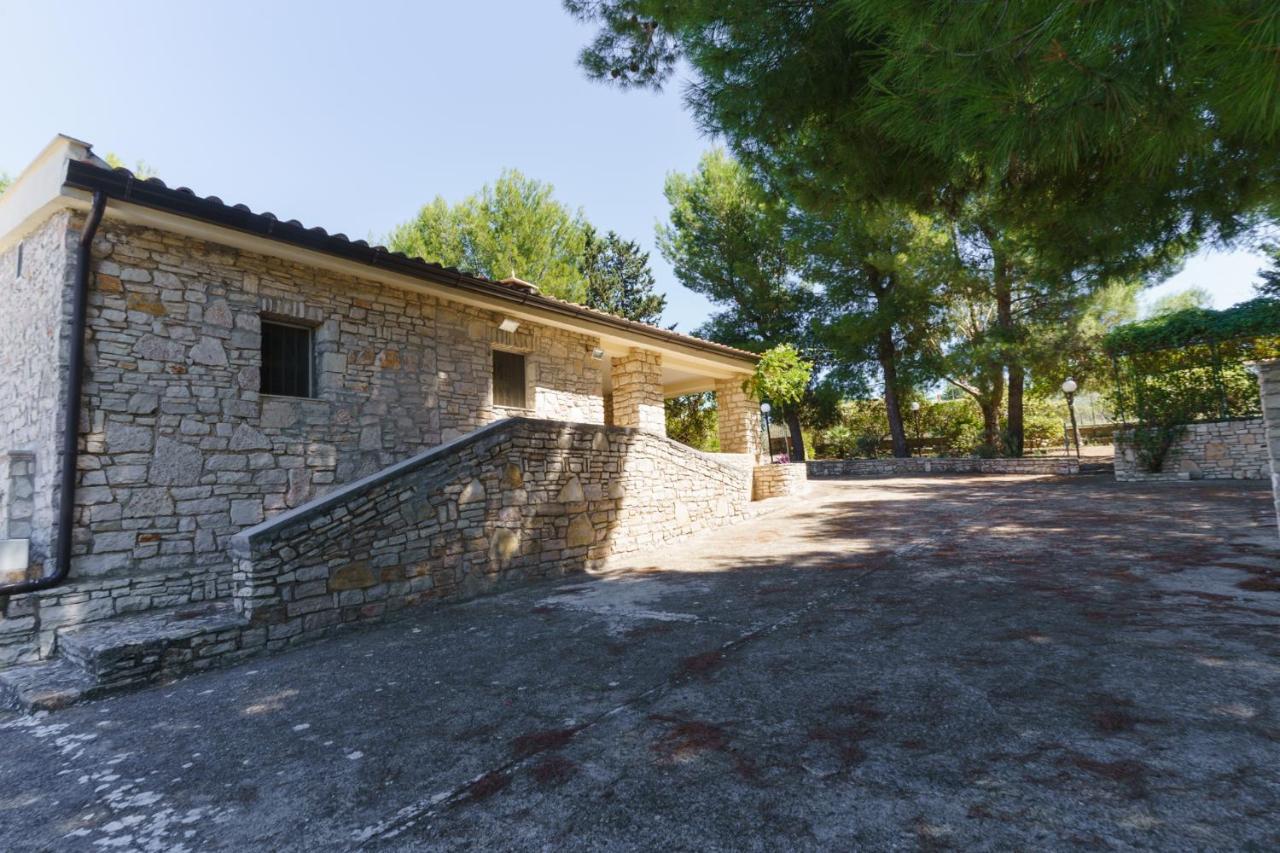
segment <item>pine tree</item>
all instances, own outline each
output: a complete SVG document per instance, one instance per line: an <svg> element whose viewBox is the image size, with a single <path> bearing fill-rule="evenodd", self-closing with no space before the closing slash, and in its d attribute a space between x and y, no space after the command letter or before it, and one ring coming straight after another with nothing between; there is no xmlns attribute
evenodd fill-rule
<svg viewBox="0 0 1280 853"><path fill-rule="evenodd" d="M624 240L611 230L601 238L592 227L588 227L585 236L581 268L586 280L585 304L589 307L629 319L651 324L659 323L666 303L666 297L654 291L656 280L649 266L649 257L636 242Z"/></svg>

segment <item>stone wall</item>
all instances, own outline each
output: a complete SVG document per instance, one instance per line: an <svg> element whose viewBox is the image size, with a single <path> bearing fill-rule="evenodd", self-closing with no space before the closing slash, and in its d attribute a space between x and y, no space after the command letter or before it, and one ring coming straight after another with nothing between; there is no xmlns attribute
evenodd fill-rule
<svg viewBox="0 0 1280 853"><path fill-rule="evenodd" d="M606 557L650 549L674 538L745 519L752 514L750 469L724 463L670 440L640 430L518 419L487 427L448 445L431 450L237 535L233 540L236 609L254 624L268 625L268 642L292 642L343 623L373 619L428 600L466 596L511 583L577 571L600 564Z"/></svg>
<svg viewBox="0 0 1280 853"><path fill-rule="evenodd" d="M1261 402L1263 413L1264 431L1263 435L1269 463L1268 473L1270 477L1277 519L1280 523L1280 359L1270 359L1256 363L1255 368L1259 381Z"/></svg>
<svg viewBox="0 0 1280 853"><path fill-rule="evenodd" d="M809 478L860 476L890 476L942 473L1009 474L1075 474L1080 471L1076 460L1028 457L1015 459L986 459L974 457L937 458L912 457L906 458L851 459L845 460L815 460L807 462Z"/></svg>
<svg viewBox="0 0 1280 853"><path fill-rule="evenodd" d="M238 530L505 415L520 414L603 422L600 363L590 357L598 339L525 323L514 336L499 332L500 315L377 283L107 219L94 242L95 278L90 299L84 438L73 577L129 575L191 566L230 571L224 546ZM314 400L259 394L261 322L265 317L313 327L316 363ZM529 410L502 410L491 405L491 351L495 346L526 352Z"/></svg>
<svg viewBox="0 0 1280 853"><path fill-rule="evenodd" d="M33 566L38 568L51 552L59 471L58 447L65 376L65 317L69 315L76 237L69 213L58 213L0 257L0 457L14 451L31 453L33 491L25 497L14 493L6 471L0 486L0 536L30 536ZM5 530L6 522L21 515L20 530Z"/></svg>
<svg viewBox="0 0 1280 853"><path fill-rule="evenodd" d="M799 496L807 493L808 483L807 463L792 463L788 464L770 464L753 466L753 499L758 500L787 496Z"/></svg>
<svg viewBox="0 0 1280 853"><path fill-rule="evenodd" d="M1189 424L1170 452L1159 475L1140 470L1130 431L1118 431L1115 438L1115 477L1121 482L1179 479L1266 479L1270 477L1270 465L1267 453L1265 424L1262 418L1246 419Z"/></svg>

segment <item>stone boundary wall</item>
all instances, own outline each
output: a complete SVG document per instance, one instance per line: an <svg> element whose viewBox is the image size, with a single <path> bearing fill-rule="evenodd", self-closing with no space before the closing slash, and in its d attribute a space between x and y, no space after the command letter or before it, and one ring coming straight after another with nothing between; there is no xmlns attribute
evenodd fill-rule
<svg viewBox="0 0 1280 853"><path fill-rule="evenodd" d="M1256 418L1189 424L1166 458L1163 471L1156 474L1140 470L1131 438L1132 430L1117 431L1115 439L1115 477L1119 482L1141 482L1198 479L1268 479L1271 475L1264 419Z"/></svg>
<svg viewBox="0 0 1280 853"><path fill-rule="evenodd" d="M753 500L762 500L777 497L804 495L808 489L808 472L806 463L756 465L753 469Z"/></svg>
<svg viewBox="0 0 1280 853"><path fill-rule="evenodd" d="M1265 452L1269 462L1268 474L1271 480L1273 501L1275 505L1278 523L1280 520L1280 359L1266 359L1257 362L1253 365L1259 380L1260 396L1263 413Z"/></svg>
<svg viewBox="0 0 1280 853"><path fill-rule="evenodd" d="M816 460L807 462L809 478L861 476L887 476L935 473L1020 474L1039 475L1046 474L1063 475L1080 473L1077 460L1046 458L988 459L973 457L937 458L912 457L902 458L827 460Z"/></svg>
<svg viewBox="0 0 1280 853"><path fill-rule="evenodd" d="M238 534L232 541L236 609L253 624L267 627L267 646L296 642L344 623L379 619L389 613L430 600L463 597L522 581L572 573L601 564L606 557L643 550L691 533L744 520L753 514L750 469L724 463L665 438L632 429L517 418L494 424L412 458Z"/></svg>

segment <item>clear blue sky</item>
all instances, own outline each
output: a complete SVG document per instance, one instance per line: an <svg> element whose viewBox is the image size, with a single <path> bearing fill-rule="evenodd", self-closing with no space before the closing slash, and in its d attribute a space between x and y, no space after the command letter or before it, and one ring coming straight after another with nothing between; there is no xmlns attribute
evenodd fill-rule
<svg viewBox="0 0 1280 853"><path fill-rule="evenodd" d="M674 89L660 95L616 90L588 82L576 65L576 53L591 33L564 14L557 0L442 2L137 2L105 3L4 0L0 5L0 77L6 121L0 137L0 169L14 175L59 131L93 143L98 153L117 152L128 164L144 159L165 181L354 237L379 238L437 193L454 200L473 192L509 165L554 185L561 201L584 210L590 221L653 248L654 224L667 216L662 181L671 170L689 171L713 141L699 134ZM1259 258L1237 255L1198 256L1164 292L1198 284L1213 293L1218 308L1249 297ZM660 287L669 297L665 321L690 331L706 318L710 303L680 286L655 250L651 252Z"/></svg>

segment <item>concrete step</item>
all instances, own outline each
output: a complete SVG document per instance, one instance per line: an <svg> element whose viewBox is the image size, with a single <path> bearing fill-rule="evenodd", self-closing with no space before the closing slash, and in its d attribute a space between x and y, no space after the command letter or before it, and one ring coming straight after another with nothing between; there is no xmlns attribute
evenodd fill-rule
<svg viewBox="0 0 1280 853"><path fill-rule="evenodd" d="M0 708L26 711L55 710L95 696L98 685L93 677L75 664L59 659L38 662L11 667L0 671Z"/></svg>
<svg viewBox="0 0 1280 853"><path fill-rule="evenodd" d="M227 601L126 616L59 631L56 644L57 658L0 670L0 707L22 710L52 710L117 691L144 686L166 676L176 676L234 659L241 653L239 642L248 623L234 612L231 602Z"/></svg>
<svg viewBox="0 0 1280 853"><path fill-rule="evenodd" d="M190 670L196 660L225 652L219 645L229 643L233 646L247 622L234 612L231 603L227 601L147 613L104 621L59 632L57 646L60 656L92 677L97 684L106 688L123 688L153 681L162 674Z"/></svg>

